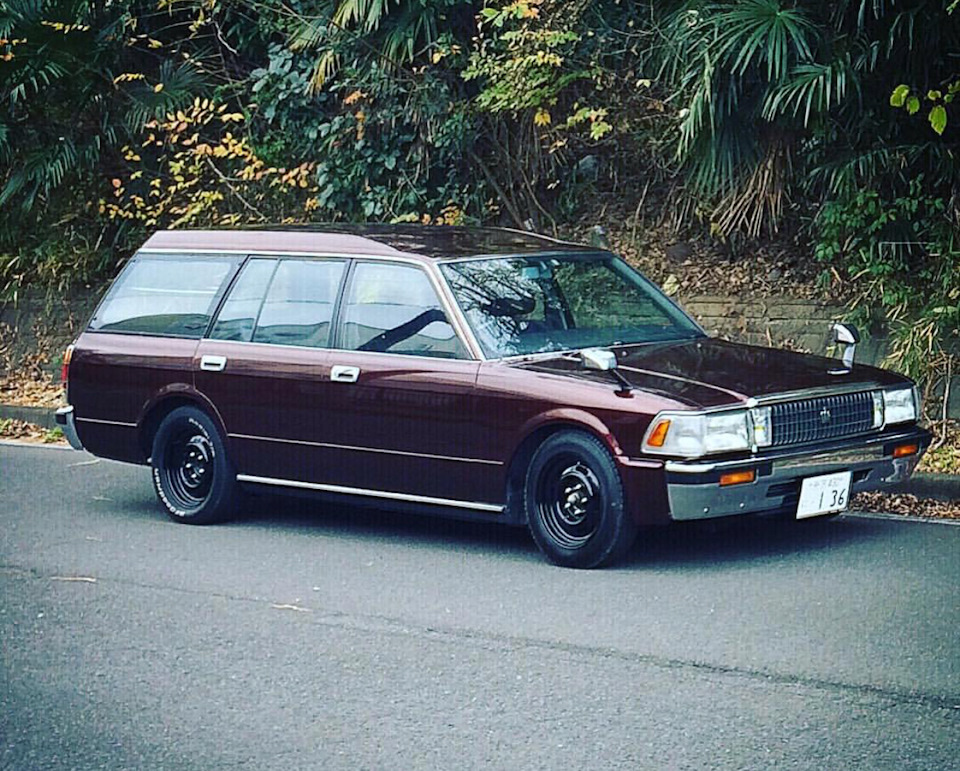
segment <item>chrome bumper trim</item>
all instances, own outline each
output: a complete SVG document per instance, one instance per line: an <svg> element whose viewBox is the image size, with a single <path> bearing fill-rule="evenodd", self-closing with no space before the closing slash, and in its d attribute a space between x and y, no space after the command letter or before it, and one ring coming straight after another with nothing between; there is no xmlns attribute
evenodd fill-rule
<svg viewBox="0 0 960 771"><path fill-rule="evenodd" d="M913 429L892 434L885 434L862 438L841 440L845 446L811 452L809 448L800 447L786 448L780 451L754 455L748 458L727 461L707 462L698 460L693 462L669 460L665 462L664 467L667 472L691 474L699 474L717 471L735 470L740 467L767 463L800 467L832 462L843 463L854 463L883 457L883 446L890 443L913 440L919 438L918 429Z"/></svg>
<svg viewBox="0 0 960 771"><path fill-rule="evenodd" d="M74 410L73 405L67 405L56 410L55 417L56 423L61 429L71 447L75 450L83 450L84 448L79 439L76 429Z"/></svg>

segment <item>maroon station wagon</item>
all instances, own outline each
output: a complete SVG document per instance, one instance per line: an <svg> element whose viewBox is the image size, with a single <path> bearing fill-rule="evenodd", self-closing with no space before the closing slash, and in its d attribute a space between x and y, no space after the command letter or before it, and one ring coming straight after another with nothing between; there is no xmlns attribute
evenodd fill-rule
<svg viewBox="0 0 960 771"><path fill-rule="evenodd" d="M856 330L836 324L836 340L849 345L842 360L714 340L649 281L610 252L510 230L404 226L327 226L315 229L159 232L151 237L123 269L66 357L68 404L57 415L72 446L105 458L150 465L158 498L172 519L188 523L209 523L229 517L244 489L297 490L526 526L548 559L563 566L593 567L612 562L629 549L641 526L761 513L799 519L838 513L854 493L906 480L930 442L930 433L918 426L919 402L915 384L902 376L852 362Z"/></svg>

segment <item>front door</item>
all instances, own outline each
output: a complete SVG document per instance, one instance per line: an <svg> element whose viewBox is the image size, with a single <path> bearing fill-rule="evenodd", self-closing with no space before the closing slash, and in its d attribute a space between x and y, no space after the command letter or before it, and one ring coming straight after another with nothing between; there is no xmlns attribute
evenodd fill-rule
<svg viewBox="0 0 960 771"><path fill-rule="evenodd" d="M503 503L503 463L489 454L478 426L476 380L480 362L473 360L445 316L436 291L426 272L420 266L370 261L356 263L344 292L336 345L329 358L331 378L323 401L326 411L322 433L328 446L322 454L324 473L329 482L356 491L397 498L439 503L476 504L478 510L492 510Z"/></svg>

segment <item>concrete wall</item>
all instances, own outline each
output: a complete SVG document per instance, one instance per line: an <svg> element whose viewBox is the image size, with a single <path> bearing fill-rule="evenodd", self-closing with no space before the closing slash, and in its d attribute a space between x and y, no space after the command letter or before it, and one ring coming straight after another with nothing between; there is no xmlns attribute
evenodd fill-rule
<svg viewBox="0 0 960 771"><path fill-rule="evenodd" d="M841 305L785 296L769 297L751 301L724 296L697 295L677 298L679 302L710 334L757 345L785 346L799 350L821 354L825 352L830 323L844 319L846 309ZM887 340L882 337L873 337L858 346L857 360L867 363L879 363L887 353Z"/></svg>
<svg viewBox="0 0 960 771"><path fill-rule="evenodd" d="M0 377L5 374L6 367L20 363L26 356L43 358L42 368L54 376L59 374L60 362L63 350L75 339L92 314L100 296L100 292L83 292L68 296L32 295L21 296L18 302L0 305Z"/></svg>

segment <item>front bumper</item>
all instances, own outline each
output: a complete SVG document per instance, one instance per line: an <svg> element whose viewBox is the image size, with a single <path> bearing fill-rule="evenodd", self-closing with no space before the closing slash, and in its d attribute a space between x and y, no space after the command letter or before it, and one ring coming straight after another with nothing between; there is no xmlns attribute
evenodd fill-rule
<svg viewBox="0 0 960 771"><path fill-rule="evenodd" d="M73 406L68 405L57 409L55 416L56 423L61 429L71 447L76 450L84 450L83 446L78 436L76 429L74 411Z"/></svg>
<svg viewBox="0 0 960 771"><path fill-rule="evenodd" d="M878 489L905 481L913 471L930 442L931 434L923 428L913 428L868 438L821 445L816 448L794 448L771 452L748 459L718 462L706 461L666 461L665 468L670 515L673 520L698 520L744 514L795 514L802 480L807 477L851 470L851 494ZM719 483L721 474L752 469L757 473L754 482L721 487ZM897 458L892 457L893 447L912 443L919 445L917 454Z"/></svg>

